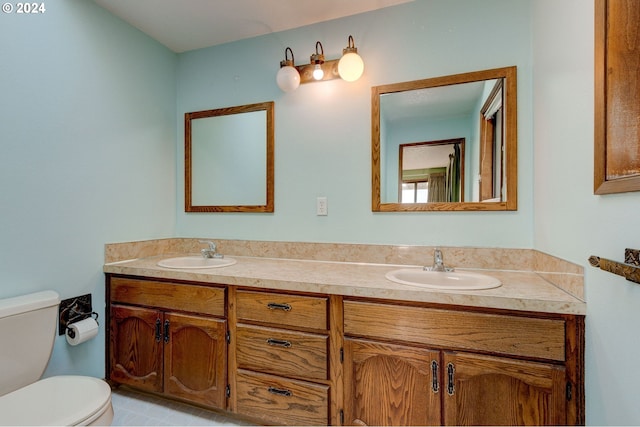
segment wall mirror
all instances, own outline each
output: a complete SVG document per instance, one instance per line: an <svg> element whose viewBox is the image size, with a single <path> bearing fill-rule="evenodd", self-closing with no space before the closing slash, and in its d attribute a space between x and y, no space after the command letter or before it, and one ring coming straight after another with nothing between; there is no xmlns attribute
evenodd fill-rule
<svg viewBox="0 0 640 427"><path fill-rule="evenodd" d="M372 87L372 211L492 211L517 209L517 84L516 67L507 67Z"/></svg>
<svg viewBox="0 0 640 427"><path fill-rule="evenodd" d="M185 212L274 212L274 102L265 102L254 104L203 111L185 113Z"/></svg>

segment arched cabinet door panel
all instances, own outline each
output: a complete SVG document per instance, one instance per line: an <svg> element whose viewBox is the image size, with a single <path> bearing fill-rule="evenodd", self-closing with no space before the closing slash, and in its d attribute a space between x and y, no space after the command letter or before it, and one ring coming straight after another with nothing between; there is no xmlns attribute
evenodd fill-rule
<svg viewBox="0 0 640 427"><path fill-rule="evenodd" d="M445 425L566 425L566 376L564 367L551 364L531 362L507 358L464 353L446 352L444 356L443 370L444 380L443 388L444 404Z"/></svg>
<svg viewBox="0 0 640 427"><path fill-rule="evenodd" d="M345 424L352 425L441 425L441 418L439 364L440 353L438 351L358 339L345 339L344 367L345 389Z"/></svg>
<svg viewBox="0 0 640 427"><path fill-rule="evenodd" d="M165 392L190 401L218 407L224 407L225 400L226 372L226 320L173 313L165 313L165 322L168 326L168 339L164 349Z"/></svg>
<svg viewBox="0 0 640 427"><path fill-rule="evenodd" d="M111 308L110 347L110 369L109 378L123 384L131 385L144 390L154 392L161 392L163 388L163 378L162 374L163 362L162 340L157 336L163 314L157 310L147 308L124 306L113 304Z"/></svg>

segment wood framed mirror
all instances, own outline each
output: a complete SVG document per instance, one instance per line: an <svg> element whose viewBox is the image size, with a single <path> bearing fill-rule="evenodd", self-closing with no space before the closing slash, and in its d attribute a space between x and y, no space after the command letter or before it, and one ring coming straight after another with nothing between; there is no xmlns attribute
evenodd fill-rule
<svg viewBox="0 0 640 427"><path fill-rule="evenodd" d="M185 212L274 212L274 101L261 103L185 113Z"/></svg>
<svg viewBox="0 0 640 427"><path fill-rule="evenodd" d="M372 147L372 212L427 211L486 211L517 210L517 67L506 67L372 87L371 99ZM423 164L403 156L400 161L401 146L434 145L442 145L446 141L455 141L452 146L458 144L458 148L435 162L436 149ZM420 186L423 194L421 198L402 198L403 183L415 190ZM434 170L433 178L428 172L416 179L416 170ZM402 171L408 160L412 163L413 172ZM438 197L428 195L430 182L434 193L438 187Z"/></svg>

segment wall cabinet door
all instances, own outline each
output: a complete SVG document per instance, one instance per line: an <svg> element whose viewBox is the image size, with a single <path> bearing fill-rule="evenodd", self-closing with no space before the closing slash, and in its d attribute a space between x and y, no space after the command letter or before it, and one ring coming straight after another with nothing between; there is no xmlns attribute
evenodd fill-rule
<svg viewBox="0 0 640 427"><path fill-rule="evenodd" d="M163 344L160 331L162 315L161 311L145 308L124 306L113 304L111 308L110 343L110 367L109 378L119 383L129 385L144 390L154 392L163 392Z"/></svg>
<svg viewBox="0 0 640 427"><path fill-rule="evenodd" d="M565 368L551 364L531 362L501 357L485 356L466 353L445 353L443 366L444 382L443 392L444 402L444 419L446 425L566 425L566 398L565 391L566 383Z"/></svg>
<svg viewBox="0 0 640 427"><path fill-rule="evenodd" d="M226 321L221 319L208 318L197 316L172 313L165 313L165 324L167 328L168 340L164 348L164 378L165 393L177 397L205 405L224 408L226 400L225 388L226 384Z"/></svg>
<svg viewBox="0 0 640 427"><path fill-rule="evenodd" d="M441 425L441 390L439 376L440 352L413 347L347 338L344 343L345 425Z"/></svg>

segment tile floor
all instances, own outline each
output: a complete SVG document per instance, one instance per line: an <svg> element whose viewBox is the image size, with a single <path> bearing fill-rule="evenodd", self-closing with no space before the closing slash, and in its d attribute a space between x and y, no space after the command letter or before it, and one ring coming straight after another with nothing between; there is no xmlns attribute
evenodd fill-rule
<svg viewBox="0 0 640 427"><path fill-rule="evenodd" d="M117 389L112 392L112 401L114 412L113 426L245 426L252 425L240 420L236 420L214 412L209 411L193 406L138 393L124 389Z"/></svg>

